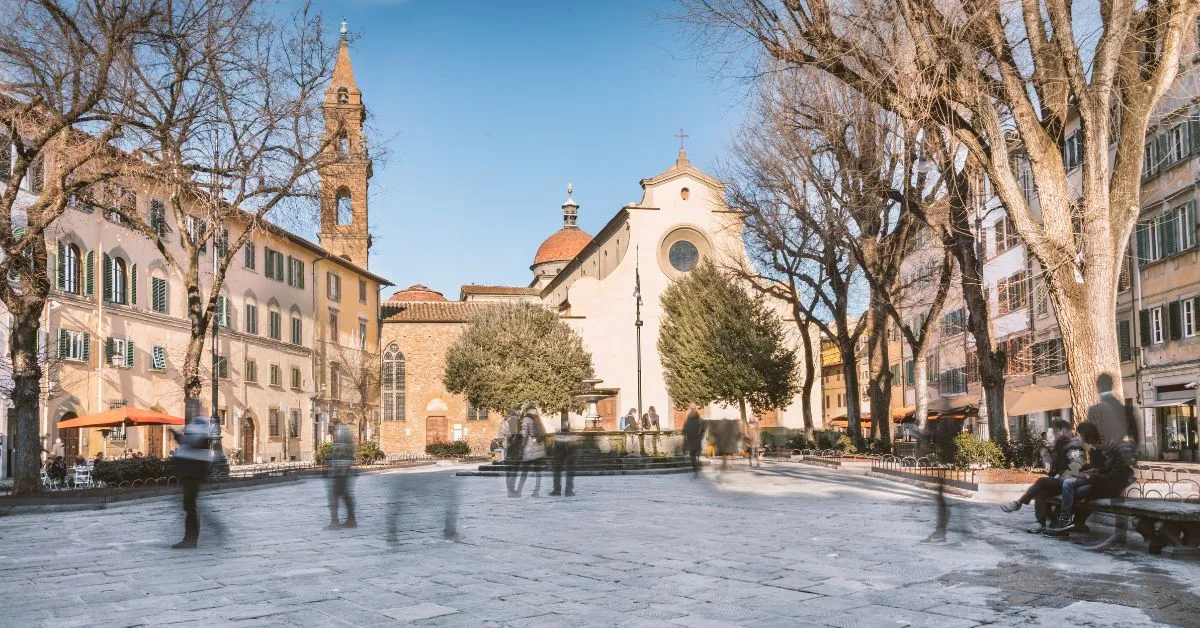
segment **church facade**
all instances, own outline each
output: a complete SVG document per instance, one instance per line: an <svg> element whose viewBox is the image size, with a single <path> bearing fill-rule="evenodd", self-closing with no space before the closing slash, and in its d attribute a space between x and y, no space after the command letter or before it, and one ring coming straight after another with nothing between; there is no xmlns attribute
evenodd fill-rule
<svg viewBox="0 0 1200 628"><path fill-rule="evenodd" d="M691 165L683 148L676 160L666 172L641 181L642 200L622 207L593 237L577 226L579 207L568 188L562 227L545 240L534 255L529 286L496 286L464 285L455 302L420 285L396 293L383 303L381 345L385 354L401 358L384 366L382 448L389 453L417 452L429 443L464 440L478 453L498 431L500 417L469 406L463 397L446 393L441 381L446 350L466 327L473 313L511 301L534 301L556 312L579 333L592 358L601 387L617 390L616 396L599 404L603 427L615 431L620 417L631 408L656 408L663 429L681 428L684 415L669 396L657 347L661 315L659 297L668 286L707 258L722 263L745 261L741 216L725 204L722 183ZM788 407L759 416L762 426L802 428L804 423L798 396ZM713 405L703 410L706 418L736 418L739 410ZM796 327L786 304L775 303L789 330ZM642 370L639 388L637 319L642 320L640 349ZM799 347L799 333L791 334L798 350L817 352L817 347ZM813 389L814 408L819 408L820 381ZM583 416L571 415L572 427L583 428ZM557 421L547 421L547 429L557 429ZM641 294L640 310L634 289Z"/></svg>

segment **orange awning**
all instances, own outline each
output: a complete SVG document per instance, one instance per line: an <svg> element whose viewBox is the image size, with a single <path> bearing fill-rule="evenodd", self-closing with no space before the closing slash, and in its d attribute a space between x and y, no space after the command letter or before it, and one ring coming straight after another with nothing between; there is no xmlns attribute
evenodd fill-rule
<svg viewBox="0 0 1200 628"><path fill-rule="evenodd" d="M70 428L100 428L124 426L176 425L184 425L184 418L171 416L158 411L129 408L116 408L104 412L60 421L56 426L61 429Z"/></svg>

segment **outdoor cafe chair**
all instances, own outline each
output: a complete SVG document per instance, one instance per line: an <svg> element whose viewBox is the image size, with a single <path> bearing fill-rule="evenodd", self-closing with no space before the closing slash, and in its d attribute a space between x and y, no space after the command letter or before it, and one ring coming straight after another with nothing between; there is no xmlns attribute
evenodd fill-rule
<svg viewBox="0 0 1200 628"><path fill-rule="evenodd" d="M84 487L85 488L89 488L93 485L92 476L92 469L86 466L77 466L75 469L75 478L74 483L76 488Z"/></svg>

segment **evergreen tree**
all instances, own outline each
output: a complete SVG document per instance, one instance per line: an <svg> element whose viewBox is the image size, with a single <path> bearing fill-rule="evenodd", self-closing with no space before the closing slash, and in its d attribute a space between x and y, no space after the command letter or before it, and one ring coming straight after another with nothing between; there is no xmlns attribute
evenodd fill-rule
<svg viewBox="0 0 1200 628"><path fill-rule="evenodd" d="M466 395L470 403L502 413L513 407L530 402L545 412L558 412L575 407L567 392L582 388L582 381L593 376L591 357L578 334L552 312L538 305L519 303L491 308L478 315L448 351L443 379L447 391Z"/></svg>
<svg viewBox="0 0 1200 628"><path fill-rule="evenodd" d="M746 405L760 412L787 407L796 391L799 365L794 349L787 346L782 320L758 297L753 296L710 263L705 262L671 285L661 297L663 315L658 345L668 389L675 405L721 403L727 405L738 404L742 421L747 420Z"/></svg>

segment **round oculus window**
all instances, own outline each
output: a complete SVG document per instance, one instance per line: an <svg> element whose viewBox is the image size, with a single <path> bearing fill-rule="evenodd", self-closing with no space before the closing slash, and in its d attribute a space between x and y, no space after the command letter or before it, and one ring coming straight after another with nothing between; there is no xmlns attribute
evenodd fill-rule
<svg viewBox="0 0 1200 628"><path fill-rule="evenodd" d="M696 246L688 240L679 240L670 246L668 253L668 258L671 265L675 270L683 273L690 272L698 264L700 255Z"/></svg>

